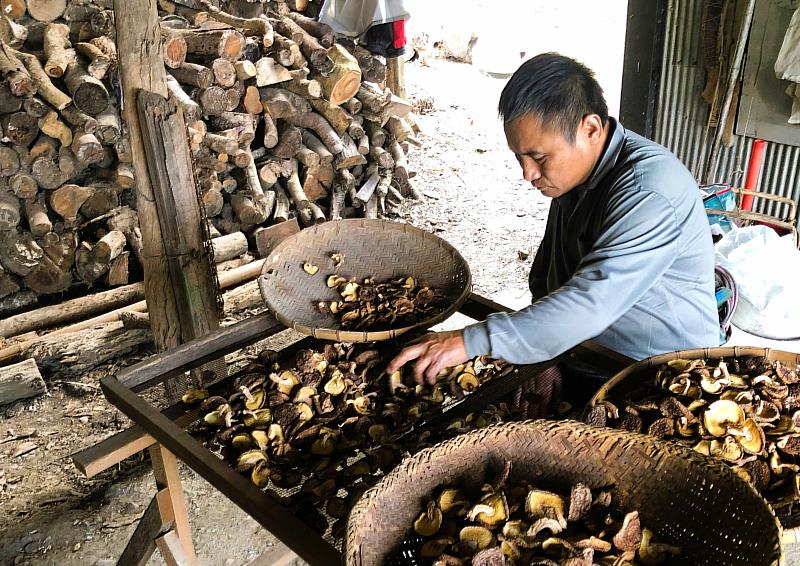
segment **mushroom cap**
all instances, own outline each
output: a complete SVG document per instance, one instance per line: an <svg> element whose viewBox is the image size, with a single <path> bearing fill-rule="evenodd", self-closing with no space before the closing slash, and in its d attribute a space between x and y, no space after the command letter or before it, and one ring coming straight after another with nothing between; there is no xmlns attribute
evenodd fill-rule
<svg viewBox="0 0 800 566"><path fill-rule="evenodd" d="M493 527L507 520L509 514L509 510L505 495L502 491L497 491L489 494L483 497L478 504L473 507L467 514L467 518L471 521L477 521L486 526Z"/></svg>
<svg viewBox="0 0 800 566"><path fill-rule="evenodd" d="M491 531L485 527L479 526L465 526L459 533L459 539L466 549L472 552L476 552L488 548L492 543L494 538Z"/></svg>
<svg viewBox="0 0 800 566"><path fill-rule="evenodd" d="M564 499L559 495L555 493L543 490L532 489L528 493L525 500L525 510L531 518L536 519L546 517L555 519L561 523L562 527L566 527L565 510L566 505Z"/></svg>
<svg viewBox="0 0 800 566"><path fill-rule="evenodd" d="M657 438L667 438L673 436L675 432L675 422L673 418L669 417L661 417L652 422L647 429L648 434Z"/></svg>
<svg viewBox="0 0 800 566"><path fill-rule="evenodd" d="M743 449L750 454L761 454L765 445L765 436L762 428L753 418L747 418L741 428L741 435L736 436Z"/></svg>
<svg viewBox="0 0 800 566"><path fill-rule="evenodd" d="M710 448L710 455L719 458L723 459L729 462L734 462L742 458L744 452L741 445L730 437L727 437L723 440L716 439L711 441Z"/></svg>
<svg viewBox="0 0 800 566"><path fill-rule="evenodd" d="M414 529L417 534L424 536L432 536L439 531L442 523L443 517L441 510L436 506L435 502L429 502L427 509L414 521Z"/></svg>
<svg viewBox="0 0 800 566"><path fill-rule="evenodd" d="M703 423L708 432L714 436L721 437L726 435L729 426L739 427L744 423L745 417L743 410L737 403L727 400L718 400L709 405L703 415Z"/></svg>
<svg viewBox="0 0 800 566"><path fill-rule="evenodd" d="M500 547L494 547L496 548L486 549L479 552L473 556L471 563L472 566L506 566L506 558Z"/></svg>

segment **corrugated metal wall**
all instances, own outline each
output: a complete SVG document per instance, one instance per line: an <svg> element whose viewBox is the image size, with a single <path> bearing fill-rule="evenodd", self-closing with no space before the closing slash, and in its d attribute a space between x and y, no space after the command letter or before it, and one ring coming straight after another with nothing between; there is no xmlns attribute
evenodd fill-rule
<svg viewBox="0 0 800 566"><path fill-rule="evenodd" d="M702 0L670 0L666 25L662 78L657 105L655 139L675 153L699 179L702 175L702 169L707 157L704 146L710 145L714 134L713 129L706 133L708 106L700 95L704 86L705 74L699 49L702 7ZM800 203L800 148L767 141L765 157L757 190L791 198ZM742 186L753 139L736 135L732 148L722 150L715 181ZM759 212L781 216L783 212L773 203L760 199L756 203Z"/></svg>

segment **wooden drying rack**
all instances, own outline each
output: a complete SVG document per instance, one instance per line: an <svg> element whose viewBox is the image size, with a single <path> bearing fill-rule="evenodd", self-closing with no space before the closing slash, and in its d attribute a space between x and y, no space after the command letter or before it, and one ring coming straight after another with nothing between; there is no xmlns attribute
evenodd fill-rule
<svg viewBox="0 0 800 566"><path fill-rule="evenodd" d="M157 491L118 562L119 565L144 564L157 547L168 564L196 564L187 511L177 467L178 457L257 521L309 564L329 566L341 562L341 551L300 520L270 494L259 489L186 432L184 428L197 418L196 411L187 411L179 404L160 411L137 394L181 376L189 370L220 359L225 355L287 329L269 314L264 313L191 341L171 350L154 356L101 381L101 387L108 400L134 421L136 425L72 456L79 471L89 478L145 449L149 449L156 479ZM488 383L442 413L448 419L474 411L513 391L524 381L552 364L556 360L522 367L520 371ZM633 361L591 342L586 342L558 358L575 357L598 368L615 372ZM473 293L458 312L480 321L493 312L509 312L507 308ZM424 427L435 427L439 418L425 421Z"/></svg>

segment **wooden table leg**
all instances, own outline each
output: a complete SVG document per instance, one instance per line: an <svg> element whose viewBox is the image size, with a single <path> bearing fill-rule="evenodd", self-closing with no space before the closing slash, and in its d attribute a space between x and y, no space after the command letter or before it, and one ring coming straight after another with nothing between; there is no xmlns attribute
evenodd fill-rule
<svg viewBox="0 0 800 566"><path fill-rule="evenodd" d="M155 544L159 549L164 560L167 566L189 566L196 563L186 555L184 547L175 530L171 530L155 539Z"/></svg>
<svg viewBox="0 0 800 566"><path fill-rule="evenodd" d="M174 523L174 518L171 514L171 505L168 490L164 489L160 491L154 496L145 512L142 516L133 534L127 544L117 563L117 566L144 566L156 548L155 539L161 534L170 530Z"/></svg>
<svg viewBox="0 0 800 566"><path fill-rule="evenodd" d="M191 533L185 499L183 494L176 457L161 445L158 444L150 448L151 460L158 490L167 489L168 501L163 501L164 505L171 508L174 519L175 529L184 549L186 558L190 564L196 564L196 558L192 542Z"/></svg>

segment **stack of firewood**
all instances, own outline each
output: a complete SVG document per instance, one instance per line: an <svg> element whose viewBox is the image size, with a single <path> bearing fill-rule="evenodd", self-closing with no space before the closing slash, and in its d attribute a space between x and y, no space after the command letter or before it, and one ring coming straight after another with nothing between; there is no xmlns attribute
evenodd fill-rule
<svg viewBox="0 0 800 566"><path fill-rule="evenodd" d="M229 236L214 243L218 261L247 253L248 237L261 228L296 217L302 226L349 216L376 217L392 210L407 197L417 198L406 159L409 143L417 144L410 104L378 85L385 80L384 63L359 46L337 38L331 29L311 18L315 5L306 1L268 2L189 0L159 0L168 91L184 111L198 188L213 237ZM19 310L35 302L37 295L57 293L79 286L115 286L140 277L141 238L135 208L134 181L129 139L119 114L120 100L112 0L0 0L0 249L0 314Z"/></svg>

